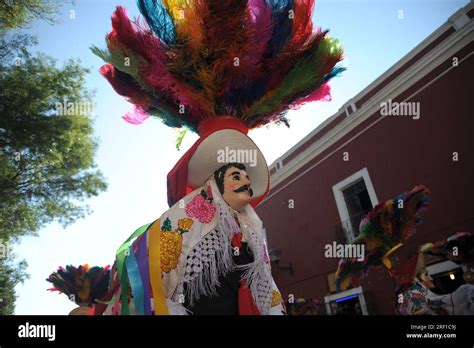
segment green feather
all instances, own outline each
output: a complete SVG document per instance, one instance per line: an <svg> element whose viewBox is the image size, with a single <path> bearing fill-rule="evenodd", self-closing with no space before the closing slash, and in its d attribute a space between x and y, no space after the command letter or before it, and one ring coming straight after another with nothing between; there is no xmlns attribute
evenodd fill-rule
<svg viewBox="0 0 474 348"><path fill-rule="evenodd" d="M187 128L183 127L183 129L179 131L178 138L177 136L176 143L176 149L179 151L183 140L187 130Z"/></svg>
<svg viewBox="0 0 474 348"><path fill-rule="evenodd" d="M299 60L285 78L280 87L268 95L263 97L259 102L255 103L251 109L245 113L248 115L256 116L272 114L284 104L289 104L296 99L305 91L312 90L322 84L324 75L322 69L328 66L322 63L326 57L342 54L342 49L338 39L325 38L319 42L318 49L313 51L310 55Z"/></svg>

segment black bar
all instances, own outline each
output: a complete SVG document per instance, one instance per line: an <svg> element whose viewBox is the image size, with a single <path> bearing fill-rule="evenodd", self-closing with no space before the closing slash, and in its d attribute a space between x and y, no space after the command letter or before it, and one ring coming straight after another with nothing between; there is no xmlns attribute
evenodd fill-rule
<svg viewBox="0 0 474 348"><path fill-rule="evenodd" d="M212 317L210 316L170 317L119 316L115 317L97 316L0 316L0 348L15 346L34 345L44 347L58 345L80 345L84 347L92 345L128 344L135 348L138 344L151 343L159 347L161 343L178 344L219 344L236 343L281 344L291 346L297 343L311 342L316 344L325 342L335 344L373 344L384 346L389 344L426 345L464 346L473 347L474 341L474 318L470 316L321 316ZM407 337L408 334L434 335L455 334L457 337ZM52 331L47 332L45 327L31 329L33 325L54 325L54 340L49 340L52 336ZM28 328L33 335L43 333L43 338L19 337L20 329L24 335Z"/></svg>

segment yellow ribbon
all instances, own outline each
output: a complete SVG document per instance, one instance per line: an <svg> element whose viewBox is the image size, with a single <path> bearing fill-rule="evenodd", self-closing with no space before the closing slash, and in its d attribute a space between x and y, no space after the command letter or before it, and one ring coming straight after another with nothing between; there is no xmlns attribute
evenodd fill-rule
<svg viewBox="0 0 474 348"><path fill-rule="evenodd" d="M390 270L392 268L392 264L390 259L388 259L388 256L404 244L401 243L399 243L393 247L384 255L382 260L384 265Z"/></svg>
<svg viewBox="0 0 474 348"><path fill-rule="evenodd" d="M150 279L153 296L154 311L156 315L169 315L162 278L161 262L160 239L161 232L160 225L160 221L158 218L149 229L149 263Z"/></svg>

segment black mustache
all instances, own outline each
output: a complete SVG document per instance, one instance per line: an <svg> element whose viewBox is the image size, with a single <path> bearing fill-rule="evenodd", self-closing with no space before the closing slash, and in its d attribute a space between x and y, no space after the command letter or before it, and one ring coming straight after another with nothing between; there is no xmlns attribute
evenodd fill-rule
<svg viewBox="0 0 474 348"><path fill-rule="evenodd" d="M250 187L250 185L244 185L239 188L233 191L236 193L245 192L243 191L248 191L251 198L253 195L253 191Z"/></svg>

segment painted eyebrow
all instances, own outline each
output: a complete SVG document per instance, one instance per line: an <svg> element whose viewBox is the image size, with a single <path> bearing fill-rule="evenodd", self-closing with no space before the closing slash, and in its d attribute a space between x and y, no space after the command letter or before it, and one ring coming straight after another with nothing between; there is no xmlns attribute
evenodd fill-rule
<svg viewBox="0 0 474 348"><path fill-rule="evenodd" d="M227 176L240 175L241 173L241 172L235 171L230 174Z"/></svg>
<svg viewBox="0 0 474 348"><path fill-rule="evenodd" d="M235 175L240 175L243 173L235 171L228 175L228 177ZM247 173L246 178L250 180L249 176L248 175Z"/></svg>

